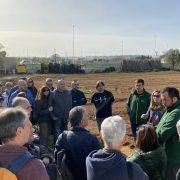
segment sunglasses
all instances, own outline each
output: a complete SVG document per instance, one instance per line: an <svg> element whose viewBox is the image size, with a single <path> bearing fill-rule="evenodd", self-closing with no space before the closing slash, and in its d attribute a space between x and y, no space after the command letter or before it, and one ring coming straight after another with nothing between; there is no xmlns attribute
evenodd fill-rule
<svg viewBox="0 0 180 180"><path fill-rule="evenodd" d="M50 90L48 89L46 89L41 92L50 92Z"/></svg>
<svg viewBox="0 0 180 180"><path fill-rule="evenodd" d="M159 95L153 95L153 97L155 97L159 98L161 96Z"/></svg>

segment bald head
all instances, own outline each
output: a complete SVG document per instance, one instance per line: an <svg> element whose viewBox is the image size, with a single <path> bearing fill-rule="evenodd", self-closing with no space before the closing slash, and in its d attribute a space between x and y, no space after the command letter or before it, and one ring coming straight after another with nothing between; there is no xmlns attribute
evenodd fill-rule
<svg viewBox="0 0 180 180"><path fill-rule="evenodd" d="M79 84L77 80L73 80L71 84L73 90L74 89L79 89Z"/></svg>
<svg viewBox="0 0 180 180"><path fill-rule="evenodd" d="M65 89L65 80L63 79L59 79L58 82L58 89L63 90Z"/></svg>

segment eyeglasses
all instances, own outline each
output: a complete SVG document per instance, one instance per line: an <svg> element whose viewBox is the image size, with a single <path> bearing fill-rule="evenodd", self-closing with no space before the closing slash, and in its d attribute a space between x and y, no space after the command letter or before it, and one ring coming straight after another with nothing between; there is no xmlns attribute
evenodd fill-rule
<svg viewBox="0 0 180 180"><path fill-rule="evenodd" d="M28 81L28 83L33 83L33 81Z"/></svg>
<svg viewBox="0 0 180 180"><path fill-rule="evenodd" d="M153 97L159 98L161 96L159 95L153 95Z"/></svg>

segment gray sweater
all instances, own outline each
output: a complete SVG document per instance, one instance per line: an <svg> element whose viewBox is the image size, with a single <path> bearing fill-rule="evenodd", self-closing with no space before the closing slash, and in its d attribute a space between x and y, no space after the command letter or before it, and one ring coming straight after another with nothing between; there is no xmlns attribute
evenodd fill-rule
<svg viewBox="0 0 180 180"><path fill-rule="evenodd" d="M53 92L51 92L49 99L49 106L52 106L53 107L52 116L54 120L59 120L63 118L64 119L68 119L69 113L70 109L71 111L72 105L72 99L70 91L66 89L64 90L55 89Z"/></svg>

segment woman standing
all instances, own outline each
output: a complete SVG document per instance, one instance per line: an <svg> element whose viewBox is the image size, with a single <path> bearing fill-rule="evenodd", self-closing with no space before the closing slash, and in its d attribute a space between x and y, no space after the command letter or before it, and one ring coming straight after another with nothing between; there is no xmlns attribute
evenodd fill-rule
<svg viewBox="0 0 180 180"><path fill-rule="evenodd" d="M159 90L156 90L152 93L151 98L150 106L146 114L142 114L141 118L145 120L149 119L148 120L148 124L152 124L153 126L157 126L165 111L165 108L162 103L161 99L160 92Z"/></svg>
<svg viewBox="0 0 180 180"><path fill-rule="evenodd" d="M51 125L52 121L51 116L50 114L51 110L49 107L49 101L50 89L48 87L44 86L40 89L40 90L38 99L36 100L35 107L35 117L37 122L38 122L40 129L40 139L42 143L48 145L48 137L50 136L51 132Z"/></svg>

